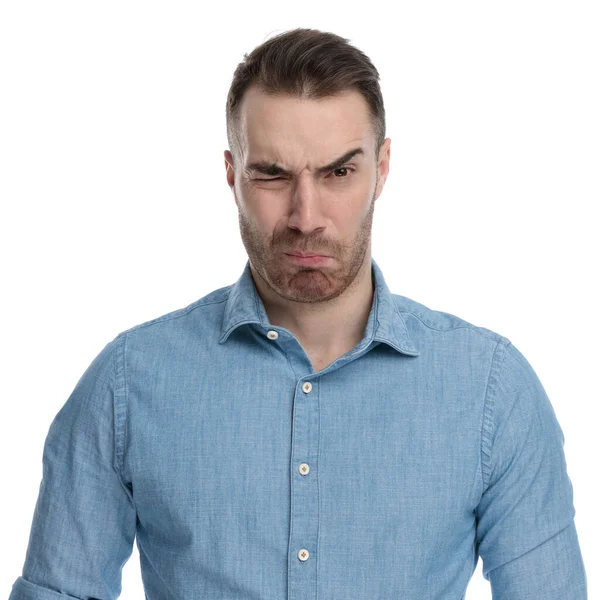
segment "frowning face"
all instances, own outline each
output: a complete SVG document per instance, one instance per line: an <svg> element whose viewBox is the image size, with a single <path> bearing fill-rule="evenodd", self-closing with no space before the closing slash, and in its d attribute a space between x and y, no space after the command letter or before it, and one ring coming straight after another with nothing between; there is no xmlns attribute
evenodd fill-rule
<svg viewBox="0 0 600 600"><path fill-rule="evenodd" d="M253 268L275 293L288 300L307 303L323 302L338 296L353 282L362 265L371 259L370 245L374 204L381 192L389 169L390 139L385 140L376 159L375 152L375 135L367 104L359 92L353 91L318 100L307 100L280 94L268 95L253 86L246 91L241 105L237 131L238 148L234 155L225 150L227 179L238 207L241 237ZM292 256L295 252L316 254L326 257L320 260L301 260Z"/></svg>

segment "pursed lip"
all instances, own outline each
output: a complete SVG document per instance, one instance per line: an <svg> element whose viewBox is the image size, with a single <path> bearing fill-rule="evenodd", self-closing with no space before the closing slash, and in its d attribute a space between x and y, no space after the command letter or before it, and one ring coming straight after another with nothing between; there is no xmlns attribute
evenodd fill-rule
<svg viewBox="0 0 600 600"><path fill-rule="evenodd" d="M312 253L292 252L291 252L285 254L288 254L305 258L306 257L329 257L326 255Z"/></svg>

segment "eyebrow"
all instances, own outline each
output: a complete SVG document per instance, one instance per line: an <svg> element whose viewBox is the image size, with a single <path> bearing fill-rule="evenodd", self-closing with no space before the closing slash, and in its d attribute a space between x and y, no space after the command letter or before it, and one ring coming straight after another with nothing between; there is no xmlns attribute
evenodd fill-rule
<svg viewBox="0 0 600 600"><path fill-rule="evenodd" d="M285 175L290 176L294 173L284 169L276 164L264 161L247 164L246 169L248 171L255 171L265 175L277 176L278 175ZM364 155L364 152L362 148L358 147L351 150L342 156L325 166L317 169L317 173L321 174L340 168L353 157L357 155Z"/></svg>

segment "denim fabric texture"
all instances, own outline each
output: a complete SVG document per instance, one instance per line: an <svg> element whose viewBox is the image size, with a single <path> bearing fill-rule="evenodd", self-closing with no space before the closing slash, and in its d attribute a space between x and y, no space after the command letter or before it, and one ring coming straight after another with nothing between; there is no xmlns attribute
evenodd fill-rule
<svg viewBox="0 0 600 600"><path fill-rule="evenodd" d="M290 330L271 325L251 275L249 260L236 283L213 291L190 305L122 331L97 354L50 425L43 451L43 472L22 574L13 584L10 600L116 599L121 593L122 569L137 542L147 600L461 600L481 555L484 576L490 583L494 600L586 600L587 581L574 521L573 489L566 468L563 433L546 392L529 362L507 337L389 291L378 264L372 260L373 302L362 342L317 373L306 352Z"/></svg>

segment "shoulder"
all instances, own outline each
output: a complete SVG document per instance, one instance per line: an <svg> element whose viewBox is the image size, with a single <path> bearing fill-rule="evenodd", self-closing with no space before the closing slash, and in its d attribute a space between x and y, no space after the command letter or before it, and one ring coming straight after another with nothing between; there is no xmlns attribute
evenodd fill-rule
<svg viewBox="0 0 600 600"><path fill-rule="evenodd" d="M222 311L232 286L228 285L214 290L202 297L185 306L178 308L144 321L135 324L119 332L115 339L124 337L131 338L151 338L155 335L164 335L170 332L181 332L187 330L196 330L204 326L215 325L214 317Z"/></svg>
<svg viewBox="0 0 600 600"><path fill-rule="evenodd" d="M467 338L472 339L474 343L479 343L489 346L508 346L511 342L507 337L498 332L486 327L474 323L461 316L441 310L435 309L413 299L397 294L392 294L398 312L402 315L411 336L418 337L424 336L430 338Z"/></svg>

